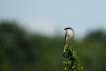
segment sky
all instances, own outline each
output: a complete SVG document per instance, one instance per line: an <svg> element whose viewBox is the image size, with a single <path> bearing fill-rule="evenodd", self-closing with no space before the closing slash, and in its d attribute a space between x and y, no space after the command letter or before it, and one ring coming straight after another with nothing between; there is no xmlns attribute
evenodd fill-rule
<svg viewBox="0 0 106 71"><path fill-rule="evenodd" d="M31 32L37 32L45 35L56 35L60 34L64 35L65 33L65 31L63 29L68 26L73 28L75 33L75 37L84 37L86 34L95 29L105 29L106 27L106 0L0 0L0 20L6 19L7 20L14 20L19 22L21 26L26 27L27 30Z"/></svg>

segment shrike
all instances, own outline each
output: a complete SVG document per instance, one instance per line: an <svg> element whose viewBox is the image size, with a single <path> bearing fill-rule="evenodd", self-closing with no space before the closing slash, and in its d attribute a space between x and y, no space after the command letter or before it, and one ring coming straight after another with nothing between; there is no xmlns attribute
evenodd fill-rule
<svg viewBox="0 0 106 71"><path fill-rule="evenodd" d="M67 27L63 30L66 30L65 39L64 40L65 44L70 44L70 42L74 36L74 30L72 28L68 27Z"/></svg>
<svg viewBox="0 0 106 71"><path fill-rule="evenodd" d="M63 30L67 30L66 31L64 42L66 46L67 43L69 46L70 42L74 36L74 30L72 29L73 28L67 27ZM65 53L65 46L64 48L64 52L63 57Z"/></svg>

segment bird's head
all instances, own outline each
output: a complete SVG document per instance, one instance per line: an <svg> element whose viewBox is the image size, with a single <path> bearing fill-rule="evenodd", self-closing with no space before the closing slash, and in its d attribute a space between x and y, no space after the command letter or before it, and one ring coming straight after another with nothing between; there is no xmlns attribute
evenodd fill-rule
<svg viewBox="0 0 106 71"><path fill-rule="evenodd" d="M67 27L63 30L72 29L69 27Z"/></svg>

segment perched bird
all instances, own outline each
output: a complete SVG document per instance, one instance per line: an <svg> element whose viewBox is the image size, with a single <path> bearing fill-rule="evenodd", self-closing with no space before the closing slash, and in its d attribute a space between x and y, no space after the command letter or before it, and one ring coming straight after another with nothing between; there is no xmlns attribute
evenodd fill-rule
<svg viewBox="0 0 106 71"><path fill-rule="evenodd" d="M72 28L68 27L67 27L63 30L67 30L66 31L64 42L66 46L67 43L69 46L70 42L74 36L74 30ZM63 57L65 53L65 48L64 46L64 50Z"/></svg>
<svg viewBox="0 0 106 71"><path fill-rule="evenodd" d="M74 36L74 30L72 28L68 27L67 27L63 30L66 30L65 39L64 40L65 44L70 44L70 42Z"/></svg>

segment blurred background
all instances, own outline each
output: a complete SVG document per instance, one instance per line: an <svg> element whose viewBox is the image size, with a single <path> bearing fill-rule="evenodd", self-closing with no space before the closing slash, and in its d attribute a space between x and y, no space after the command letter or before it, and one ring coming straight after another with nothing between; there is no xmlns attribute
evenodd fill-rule
<svg viewBox="0 0 106 71"><path fill-rule="evenodd" d="M62 62L65 60L62 56L64 44L64 36L65 32L63 29L68 26L72 27L74 29L75 35L75 36L71 44L77 52L77 55L79 59L82 66L84 67L85 71L106 71L106 54L105 56L106 50L106 8L105 10L106 4L106 0L55 0L51 0L53 1L47 0L0 0L0 71L64 71L64 66L63 68Z"/></svg>

